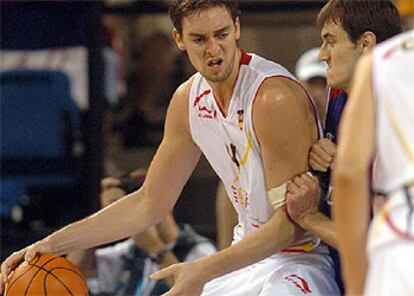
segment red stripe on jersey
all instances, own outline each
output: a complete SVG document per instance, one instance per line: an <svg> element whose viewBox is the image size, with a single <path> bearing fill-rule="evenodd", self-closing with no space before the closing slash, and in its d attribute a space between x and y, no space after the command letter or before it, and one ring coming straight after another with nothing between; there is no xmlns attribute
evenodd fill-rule
<svg viewBox="0 0 414 296"><path fill-rule="evenodd" d="M382 57L383 59L387 59L393 55L400 47L400 44L397 45L389 49L384 53Z"/></svg>
<svg viewBox="0 0 414 296"><path fill-rule="evenodd" d="M242 49L241 50L241 57L240 64L243 65L249 65L250 62L252 58L252 56L248 54Z"/></svg>
<svg viewBox="0 0 414 296"><path fill-rule="evenodd" d="M329 88L328 95L328 99L329 101L336 97L337 96L343 93L344 93L344 91L339 89Z"/></svg>
<svg viewBox="0 0 414 296"><path fill-rule="evenodd" d="M307 252L303 249L295 249L289 248L285 248L283 249L279 252L290 253L304 253Z"/></svg>

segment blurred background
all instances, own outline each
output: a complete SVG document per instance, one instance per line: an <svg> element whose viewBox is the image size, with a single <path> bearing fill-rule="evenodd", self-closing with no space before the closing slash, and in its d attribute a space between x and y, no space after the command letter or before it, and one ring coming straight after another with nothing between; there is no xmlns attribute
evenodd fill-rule
<svg viewBox="0 0 414 296"><path fill-rule="evenodd" d="M146 169L162 137L164 119L168 103L175 88L195 72L185 54L178 51L171 37L172 26L168 18L166 1L110 0L102 1L4 1L0 3L1 40L0 45L1 165L1 260L11 252L40 238L67 223L96 211L99 207L100 180L106 176L121 176L139 168ZM283 0L253 1L240 1L242 33L240 47L282 64L293 73L298 59L302 53L321 44L320 31L314 24L317 14L327 1L287 1ZM190 224L200 233L214 240L216 236L215 204L218 179L206 161L202 159L183 192L174 212L177 222ZM413 0L402 0L397 2L407 24L413 21Z"/></svg>

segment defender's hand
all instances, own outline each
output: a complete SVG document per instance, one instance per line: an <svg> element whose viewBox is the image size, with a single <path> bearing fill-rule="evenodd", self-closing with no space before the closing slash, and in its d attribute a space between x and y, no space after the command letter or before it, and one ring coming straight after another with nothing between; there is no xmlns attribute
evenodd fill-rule
<svg viewBox="0 0 414 296"><path fill-rule="evenodd" d="M336 151L336 146L333 142L328 139L324 138L319 140L318 142L312 145L311 150L309 156L309 164L311 168L317 171L326 172L329 168L333 168Z"/></svg>
<svg viewBox="0 0 414 296"><path fill-rule="evenodd" d="M287 211L289 216L297 223L302 226L304 223L306 216L314 214L318 212L318 209L320 197L320 189L319 184L317 178L305 173L300 176L296 177L289 183L287 187L286 202Z"/></svg>

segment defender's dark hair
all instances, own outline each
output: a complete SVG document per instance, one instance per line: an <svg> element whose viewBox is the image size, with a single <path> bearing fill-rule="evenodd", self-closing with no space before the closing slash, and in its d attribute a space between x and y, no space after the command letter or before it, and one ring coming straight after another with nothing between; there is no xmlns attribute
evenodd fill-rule
<svg viewBox="0 0 414 296"><path fill-rule="evenodd" d="M362 34L367 31L370 31L376 35L377 43L381 42L402 32L400 16L397 8L391 0L330 0L322 9L318 15L316 22L317 25L322 28L325 23L332 22L343 27L352 42L356 43Z"/></svg>

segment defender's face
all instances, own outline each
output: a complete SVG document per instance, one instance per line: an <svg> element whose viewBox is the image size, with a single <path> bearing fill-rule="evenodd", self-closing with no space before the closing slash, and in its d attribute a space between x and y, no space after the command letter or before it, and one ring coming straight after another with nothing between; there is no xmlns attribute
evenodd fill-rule
<svg viewBox="0 0 414 296"><path fill-rule="evenodd" d="M174 30L174 38L178 46L181 50L186 51L191 62L197 71L201 73L207 80L215 83L224 81L228 78L239 61L236 60L238 47L237 42L240 36L240 27L239 20L233 21L229 12L223 6L215 6L217 7L208 8L192 14L182 19L182 35Z"/></svg>
<svg viewBox="0 0 414 296"><path fill-rule="evenodd" d="M355 43L350 40L348 35L341 25L338 25L331 21L324 24L321 34L323 42L320 50L319 59L326 62L328 66L327 75L327 84L331 87L344 90L349 92L350 83L356 63L362 52Z"/></svg>

